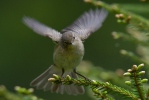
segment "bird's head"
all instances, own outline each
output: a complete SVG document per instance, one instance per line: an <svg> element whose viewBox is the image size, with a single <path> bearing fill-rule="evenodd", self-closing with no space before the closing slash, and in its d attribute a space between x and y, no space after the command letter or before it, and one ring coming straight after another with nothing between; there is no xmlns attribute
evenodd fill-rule
<svg viewBox="0 0 149 100"><path fill-rule="evenodd" d="M67 32L62 34L62 38L61 39L63 44L66 45L72 45L75 40L75 38L74 34L70 32Z"/></svg>
<svg viewBox="0 0 149 100"><path fill-rule="evenodd" d="M61 43L61 44L64 48L71 49L75 47L77 41L77 37L72 33L70 32L66 32L62 34Z"/></svg>

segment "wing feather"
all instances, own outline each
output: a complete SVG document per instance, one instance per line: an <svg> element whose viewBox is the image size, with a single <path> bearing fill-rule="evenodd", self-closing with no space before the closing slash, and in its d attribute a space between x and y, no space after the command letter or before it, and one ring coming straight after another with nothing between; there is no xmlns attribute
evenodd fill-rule
<svg viewBox="0 0 149 100"><path fill-rule="evenodd" d="M101 27L103 22L107 16L108 13L107 12L105 9L102 9L98 10L100 9L92 10L93 9L89 10L90 11L86 12L75 21L74 23L62 30L62 33L66 32L70 32L69 31L74 33L81 38L81 40L87 39L91 34L92 33L94 32Z"/></svg>
<svg viewBox="0 0 149 100"><path fill-rule="evenodd" d="M54 41L58 42L60 39L62 35L63 34L61 34L57 31L51 28L46 26L47 25L42 24L36 20L32 18L28 17L24 17L23 20L24 24L26 25L38 34L44 36L46 36L50 38Z"/></svg>

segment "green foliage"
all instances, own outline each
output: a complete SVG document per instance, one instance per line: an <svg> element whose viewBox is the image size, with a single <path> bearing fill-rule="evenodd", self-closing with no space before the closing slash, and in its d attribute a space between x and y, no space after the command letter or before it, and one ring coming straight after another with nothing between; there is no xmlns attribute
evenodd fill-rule
<svg viewBox="0 0 149 100"><path fill-rule="evenodd" d="M126 84L130 87L130 89L124 88L109 82L103 82L95 80L91 80L77 79L72 78L68 75L65 77L61 77L55 74L54 73L52 78L49 78L49 82L51 82L54 84L59 84L70 85L72 84L80 86L81 85L86 87L90 87L90 88L94 94L95 97L102 100L115 100L115 98L130 100L148 100L149 96L149 91L145 89L143 84L144 84L149 80L141 77L145 74L145 71L141 71L144 66L144 64L139 64L141 65L133 65L132 68L127 70L123 75L130 78L129 79L121 78L123 85ZM43 99L38 98L34 95L33 94L33 90L31 87L30 89L22 88L18 86L14 87L17 92L17 94L12 93L7 90L4 86L0 86L0 100L41 100ZM89 65L87 66L86 66L89 70L89 66L93 67L92 69L97 73L97 68L94 67L88 62L83 62L85 63L81 65ZM109 73L109 77L103 79L103 80L107 80L110 76L110 75L114 75L110 77L112 77L117 75L118 77L118 74L111 73L107 72ZM112 79L117 78L115 77ZM102 68L101 71L103 71ZM102 77L101 78L102 80ZM127 81L124 81L125 80ZM14 99L11 99L12 98Z"/></svg>
<svg viewBox="0 0 149 100"><path fill-rule="evenodd" d="M140 66L133 65L133 66L130 70L129 68L125 74L124 72L124 75L130 77L130 81L126 81L125 83L130 86L131 86L132 91L139 99L144 100L145 100L146 96L145 98L146 94L145 89L143 87L143 83L145 83L149 80L147 79L142 79L141 76L145 74L145 71L141 71L139 70L143 68L142 67L145 65L143 64L138 65Z"/></svg>
<svg viewBox="0 0 149 100"><path fill-rule="evenodd" d="M140 9L136 11L139 13L142 13L143 10L143 13L148 13L148 5L144 4L137 4L137 7L133 5L136 5L134 4L126 4L126 6L125 6L121 4L114 4L110 5L105 3L101 1L91 0L89 0L89 2L97 6L100 6L115 14L116 19L117 17L117 22L126 25L126 33L122 32L112 32L114 39L122 39L128 42L129 43L133 43L136 47L136 52L132 51L132 52L128 50L120 50L120 52L121 54L126 56L130 58L136 62L137 63L143 63L147 66L146 68L148 73L149 65L149 36L148 38L149 30L149 20L145 18L142 16L136 14L132 12L130 12L130 10L133 11L137 9L135 8ZM129 10L129 11L126 10L130 9ZM146 2L148 1L143 1Z"/></svg>
<svg viewBox="0 0 149 100"><path fill-rule="evenodd" d="M117 4L114 4L110 5L101 1L95 0L84 0L87 2L94 4L94 5L102 7L108 10L108 11L116 14L115 17L117 18L117 22L122 23L131 24L136 26L147 31L149 30L149 21L145 18L143 18L143 17L131 12L127 11L123 8L121 8L121 6Z"/></svg>
<svg viewBox="0 0 149 100"><path fill-rule="evenodd" d="M134 57L135 58L137 57L142 62L147 64L148 67L148 59L149 53L147 52L149 48L149 40L148 36L149 32L149 20L141 16L131 12L124 10L127 8L128 10L130 6L131 9L135 9L137 8L133 6L135 4L129 4L129 6L126 6L123 9L123 6L116 4L114 4L110 5L105 3L101 1L91 0L89 0L91 4L92 2L94 5L103 7L109 11L113 13L115 13L115 17L117 18L118 23L121 23L126 24L126 29L127 33L119 32L112 32L114 39L122 39L128 42L134 43L137 47L137 53L139 56ZM144 9L148 9L149 8L145 6ZM131 58L133 58L133 56L134 55L130 55ZM139 5L138 7L137 9L139 9ZM124 54L123 52L120 53ZM141 8L142 10L142 5ZM127 54L129 53L124 53ZM141 58L139 57L141 56ZM144 13L144 10L143 11Z"/></svg>
<svg viewBox="0 0 149 100"><path fill-rule="evenodd" d="M80 85L87 86L91 87L92 91L97 98L104 100L114 100L114 97L118 97L117 96L122 99L122 98L134 100L147 100L148 98L148 90L145 90L143 86L143 84L147 82L149 80L144 78L142 80L142 75L146 74L145 73L145 71L141 71L141 70L144 65L145 64L143 64L137 65L133 65L133 67L127 71L124 75L125 76L129 77L130 79L129 81L125 81L126 84L131 87L131 90L128 90L121 87L119 87L110 83L111 82L100 82L95 80L91 80L77 79L71 78L68 74L66 77L62 77L58 76L55 74L53 74L53 78L49 78L49 81L52 82L54 83L52 84L59 84L70 85L72 84L80 86Z"/></svg>
<svg viewBox="0 0 149 100"><path fill-rule="evenodd" d="M148 9L147 5L144 6L142 3L139 7L137 3L137 7L133 6L136 4L126 4L126 6L122 5L114 4L110 5L105 3L101 1L91 0L85 0L97 6L99 6L103 7L109 11L113 13L115 13L115 17L117 18L117 22L120 23L126 24L127 25L126 28L127 33L119 32L112 32L114 39L122 39L128 42L135 43L133 44L137 46L136 51L137 49L137 54L134 53L136 52L133 52L125 50L121 50L120 53L126 56L130 57L130 58L138 63L142 63L142 62L147 66L146 69L148 69L149 65L148 61L149 56L148 49L149 51L148 45L149 47L148 29L149 31L149 20L146 19L139 15L133 13L129 11L126 10L128 9L132 11L137 9L135 8L139 9L138 12L140 11L142 14L142 11L145 13L145 11L148 12L148 10L145 10L145 9ZM143 6L143 8L142 8L142 4ZM140 9L144 9L144 10L142 10Z"/></svg>
<svg viewBox="0 0 149 100"><path fill-rule="evenodd" d="M114 4L110 5L104 2L96 0L85 0L85 1L104 8L108 10L109 12L114 13L118 23L127 25L126 26L126 33L122 32L112 32L114 39L123 39L125 42L132 43L136 46L136 52L122 49L120 52L121 54L130 58L137 63L143 63L146 65L145 69L147 70L147 74L148 74L149 68L149 52L148 54L149 48L149 36L148 38L149 30L149 20L138 14L133 13L133 11L139 13L148 13L148 5L144 3L136 4ZM125 76L129 76L130 77L130 81L126 81L125 83L131 87L131 90L133 94L137 96L138 99L135 99L131 98L134 100L148 100L148 90L145 90L143 87L143 83L145 83L149 80L147 79L142 79L141 77L144 73L145 75L145 71L140 71L143 65L142 64L138 66L135 65L124 74ZM143 2L148 2L148 0L140 0ZM145 84L147 87L148 88L148 84ZM148 75L147 76L148 79Z"/></svg>
<svg viewBox="0 0 149 100"><path fill-rule="evenodd" d="M15 89L17 92L18 93L13 93L7 90L5 86L1 85L0 88L0 100L43 100L43 99L36 97L38 96L33 95L33 89L32 88L28 89L17 86L16 85Z"/></svg>

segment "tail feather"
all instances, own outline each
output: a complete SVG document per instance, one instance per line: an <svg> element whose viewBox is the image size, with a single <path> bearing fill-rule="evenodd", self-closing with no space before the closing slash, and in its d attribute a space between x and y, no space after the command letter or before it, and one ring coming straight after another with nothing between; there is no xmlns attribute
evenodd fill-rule
<svg viewBox="0 0 149 100"><path fill-rule="evenodd" d="M85 91L83 86L74 86L73 84L75 91L76 89L76 94L83 94L84 92ZM73 72L71 72L71 77L78 79L76 78L78 78L77 74L76 74Z"/></svg>
<svg viewBox="0 0 149 100"><path fill-rule="evenodd" d="M51 78L46 76L43 80L42 78L42 81L37 84L37 89L43 89L41 88L45 87L45 83L48 84L47 79L47 78Z"/></svg>
<svg viewBox="0 0 149 100"><path fill-rule="evenodd" d="M59 87L56 92L57 93L59 93L64 94L64 85L62 84L61 83Z"/></svg>
<svg viewBox="0 0 149 100"><path fill-rule="evenodd" d="M76 85L75 87L72 83L70 87L71 89L73 94L76 95L78 94L78 92L76 88Z"/></svg>
<svg viewBox="0 0 149 100"><path fill-rule="evenodd" d="M51 84L51 82L47 82L43 89L45 90L43 91L47 91L51 89L52 82Z"/></svg>
<svg viewBox="0 0 149 100"><path fill-rule="evenodd" d="M52 94L53 93L57 91L59 86L59 84L52 84L51 89Z"/></svg>
<svg viewBox="0 0 149 100"><path fill-rule="evenodd" d="M36 86L38 90L39 89L44 89L44 91L46 91L51 90L52 94L54 92L64 94L65 91L66 93L71 95L71 94L75 95L79 94L83 94L84 93L84 89L83 86L78 86L73 84L69 85L57 84L53 84L47 80L52 77L53 77L53 74L61 75L62 73L62 71L58 69L54 66L53 65L50 67L43 73L32 81L30 85L32 86ZM69 75L74 78L78 78L78 77L74 72L70 72L68 73L63 73L65 74L62 76L66 77L64 76Z"/></svg>
<svg viewBox="0 0 149 100"><path fill-rule="evenodd" d="M66 93L70 95L71 94L72 94L70 87L71 86L66 85L65 88Z"/></svg>
<svg viewBox="0 0 149 100"><path fill-rule="evenodd" d="M76 87L78 94L83 94L84 92L85 91L83 86L76 86Z"/></svg>
<svg viewBox="0 0 149 100"><path fill-rule="evenodd" d="M46 75L50 76L48 75L51 68L50 66L46 71L39 76L30 83L31 86L36 86L40 85L41 82L45 80L44 79L48 76Z"/></svg>

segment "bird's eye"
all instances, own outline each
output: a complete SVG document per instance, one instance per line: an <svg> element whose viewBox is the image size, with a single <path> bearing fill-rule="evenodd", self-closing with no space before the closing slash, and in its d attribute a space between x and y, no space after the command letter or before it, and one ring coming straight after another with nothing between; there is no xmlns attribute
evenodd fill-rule
<svg viewBox="0 0 149 100"><path fill-rule="evenodd" d="M72 38L75 39L75 36Z"/></svg>

